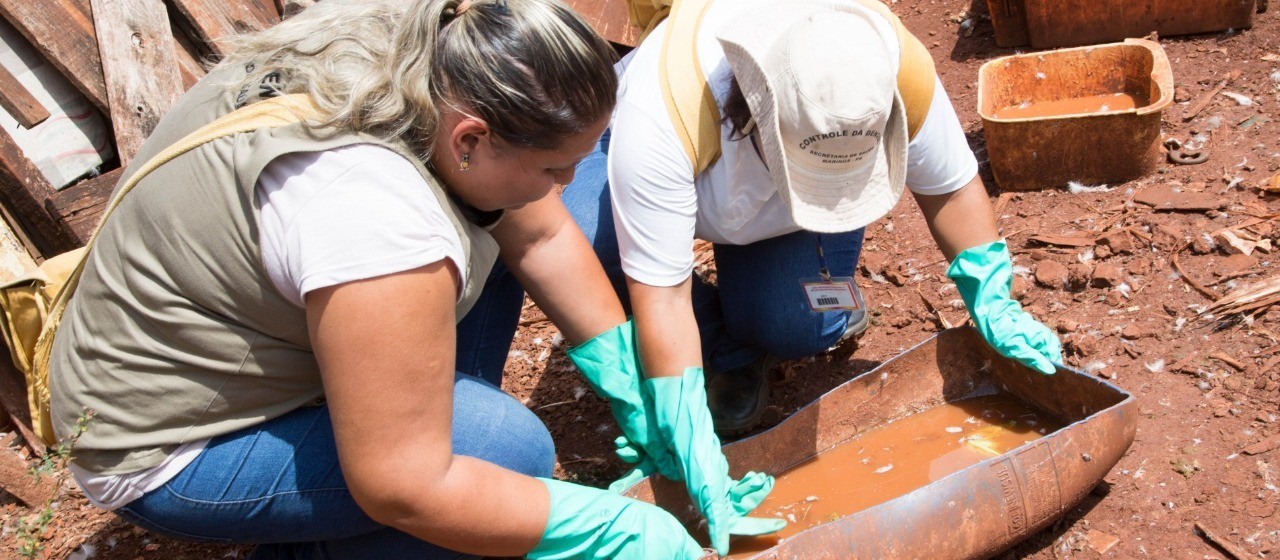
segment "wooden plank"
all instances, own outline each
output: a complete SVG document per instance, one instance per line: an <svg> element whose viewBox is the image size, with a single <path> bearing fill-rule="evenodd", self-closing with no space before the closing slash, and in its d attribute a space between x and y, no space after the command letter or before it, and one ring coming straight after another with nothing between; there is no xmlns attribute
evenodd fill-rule
<svg viewBox="0 0 1280 560"><path fill-rule="evenodd" d="M591 25L600 36L613 43L630 47L636 46L641 31L631 24L629 13L627 6L627 0L565 0L568 6L578 12L587 23Z"/></svg>
<svg viewBox="0 0 1280 560"><path fill-rule="evenodd" d="M220 57L227 54L225 47L218 40L235 34L265 29L279 22L279 12L273 0L243 0L232 2L221 0L172 0L180 13L190 22L195 34L194 39L205 44L211 51Z"/></svg>
<svg viewBox="0 0 1280 560"><path fill-rule="evenodd" d="M23 127L30 129L49 118L50 113L7 68L0 66L0 106L10 113Z"/></svg>
<svg viewBox="0 0 1280 560"><path fill-rule="evenodd" d="M295 15L315 3L315 0L275 0L276 8L282 19L286 19Z"/></svg>
<svg viewBox="0 0 1280 560"><path fill-rule="evenodd" d="M123 172L121 167L107 173L76 183L61 190L46 202L48 211L59 218L72 232L80 244L87 243L111 195Z"/></svg>
<svg viewBox="0 0 1280 560"><path fill-rule="evenodd" d="M183 84L183 89L188 90L201 78L206 74L205 68L199 61L204 57L186 32L174 26L173 31L174 42ZM174 23L171 18L171 25Z"/></svg>
<svg viewBox="0 0 1280 560"><path fill-rule="evenodd" d="M93 15L108 93L109 113L114 126L117 151L122 166L127 164L162 117L182 93L180 80L173 79L180 75L172 34L165 7L160 0L91 0Z"/></svg>
<svg viewBox="0 0 1280 560"><path fill-rule="evenodd" d="M39 0L38 8L33 7L31 0L0 0L0 15L15 27L37 50L48 61L97 107L105 113L108 109L107 94L90 8L90 0Z"/></svg>
<svg viewBox="0 0 1280 560"><path fill-rule="evenodd" d="M0 283L8 283L31 272L38 266L33 257L29 242L24 240L20 232L13 226L9 216L5 216L0 222ZM0 210L4 210L3 205L0 205Z"/></svg>
<svg viewBox="0 0 1280 560"><path fill-rule="evenodd" d="M55 194L56 190L33 163L26 157L7 131L0 130L0 200L8 209L20 228L33 240L39 256L51 256L75 248L77 244L69 229L45 210L44 201Z"/></svg>
<svg viewBox="0 0 1280 560"><path fill-rule="evenodd" d="M25 377L13 363L8 347L4 344L0 344L0 407L22 437L30 450L39 456L43 456L45 449L45 444L31 429L32 424L27 396ZM0 454L8 451L0 448Z"/></svg>
<svg viewBox="0 0 1280 560"><path fill-rule="evenodd" d="M7 203L0 205L0 217L4 219L6 229L13 234L17 241L30 256L38 261L43 261L43 256L38 246L22 227L22 221L18 219L10 210Z"/></svg>
<svg viewBox="0 0 1280 560"><path fill-rule="evenodd" d="M52 475L44 475L38 480L30 473L26 462L14 450L6 448L0 448L0 485L9 493L29 507L39 507L54 497L57 486Z"/></svg>

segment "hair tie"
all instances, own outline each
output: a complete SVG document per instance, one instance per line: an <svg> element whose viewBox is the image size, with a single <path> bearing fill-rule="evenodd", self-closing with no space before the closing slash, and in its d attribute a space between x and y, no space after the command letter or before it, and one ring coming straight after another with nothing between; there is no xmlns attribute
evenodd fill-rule
<svg viewBox="0 0 1280 560"><path fill-rule="evenodd" d="M453 12L453 16L457 17L463 14L471 5L471 0L460 0L454 8Z"/></svg>

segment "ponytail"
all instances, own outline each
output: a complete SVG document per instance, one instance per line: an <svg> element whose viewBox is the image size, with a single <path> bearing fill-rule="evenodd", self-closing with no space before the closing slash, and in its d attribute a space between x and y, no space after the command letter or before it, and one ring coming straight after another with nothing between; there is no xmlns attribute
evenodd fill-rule
<svg viewBox="0 0 1280 560"><path fill-rule="evenodd" d="M234 51L224 64L255 64L240 87L258 83L273 73L283 76L281 93L309 93L320 109L323 120L313 125L403 140L425 160L440 122L440 103L483 119L495 135L517 146L548 150L610 113L615 101L617 78L612 68L615 52L577 14L557 0L381 0L349 2L327 0L270 29L233 39Z"/></svg>

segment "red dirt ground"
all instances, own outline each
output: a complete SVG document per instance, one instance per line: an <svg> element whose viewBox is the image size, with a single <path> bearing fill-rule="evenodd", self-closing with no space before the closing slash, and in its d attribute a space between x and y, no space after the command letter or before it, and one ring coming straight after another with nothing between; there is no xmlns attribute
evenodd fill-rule
<svg viewBox="0 0 1280 560"><path fill-rule="evenodd" d="M1280 449L1248 455L1244 450L1280 433L1280 309L1247 316L1199 316L1202 308L1232 289L1277 276L1272 252L1234 257L1202 236L1259 217L1256 236L1280 244L1280 230L1270 218L1280 211L1280 197L1259 190L1280 170L1280 144L1272 104L1280 104L1280 19L1275 10L1257 16L1251 30L1159 39L1172 63L1179 96L1164 113L1163 133L1185 142L1198 135L1212 155L1204 165L1159 167L1157 173L1098 192L1043 191L1000 195L985 164L987 156L976 106L977 69L984 61L1016 51L996 47L982 0L901 0L890 5L930 49L980 162L1019 272L1014 286L1024 305L1063 335L1069 364L1095 372L1138 396L1141 417L1136 442L1099 488L1055 524L1014 547L999 558L1229 558L1193 530L1197 521L1243 553L1268 558L1280 551ZM963 323L966 313L944 271L944 264L909 196L890 215L869 228L859 279L873 313L873 326L860 340L834 352L778 367L765 428L837 385L889 359L940 330L940 319L923 302L927 299L951 325ZM556 329L533 307L528 307L508 362L505 389L526 403L547 423L558 445L560 477L600 486L625 471L609 450L617 432L604 402L589 392L566 358ZM175 542L145 533L88 506L76 490L64 491L44 540L47 558L235 558L249 549ZM1222 203L1221 211L1158 213L1132 199L1162 185L1205 194ZM34 512L0 497L0 556L17 557L13 524ZM1233 69L1243 73L1225 89L1251 97L1249 107L1219 94L1198 117L1184 123L1181 116ZM1033 235L1112 234L1109 246L1066 247L1032 242ZM1175 257L1189 279L1213 292L1215 299L1199 292L1172 268ZM1062 273L1085 285L1062 290ZM971 36L962 34L960 21L973 20ZM1062 150L1089 150L1090 146L1062 146ZM703 273L713 273L713 263L704 261Z"/></svg>

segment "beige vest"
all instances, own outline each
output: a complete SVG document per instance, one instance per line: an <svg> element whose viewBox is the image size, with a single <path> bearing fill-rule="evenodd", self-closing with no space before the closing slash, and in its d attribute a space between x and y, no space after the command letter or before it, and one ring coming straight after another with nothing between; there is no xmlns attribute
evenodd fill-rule
<svg viewBox="0 0 1280 560"><path fill-rule="evenodd" d="M74 462L102 474L129 473L159 464L177 445L224 434L262 422L323 399L321 380L309 337L305 313L277 292L261 267L255 186L266 164L287 153L323 151L358 143L376 144L393 150L414 163L456 227L467 256L467 280L455 314L460 320L475 302L499 250L487 231L467 220L430 173L402 143L388 143L366 135L316 136L300 124L227 136L199 147L154 170L127 195L104 226L90 254L80 284L66 311L54 345L50 374L53 425L59 438L71 433L84 408L96 413L74 450ZM173 107L135 157L125 177L167 146L240 105L257 100L257 91L236 91L246 69L223 67L209 74Z"/></svg>

